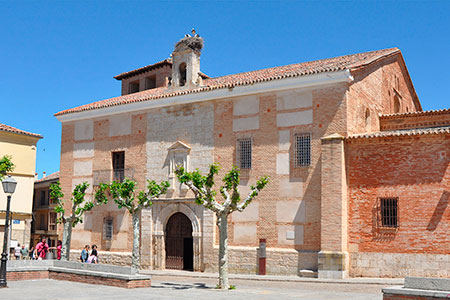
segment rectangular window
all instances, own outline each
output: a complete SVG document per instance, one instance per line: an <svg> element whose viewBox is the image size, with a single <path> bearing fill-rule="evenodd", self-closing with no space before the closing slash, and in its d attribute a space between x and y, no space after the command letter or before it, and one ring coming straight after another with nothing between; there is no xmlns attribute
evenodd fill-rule
<svg viewBox="0 0 450 300"><path fill-rule="evenodd" d="M104 224L104 239L107 240L112 240L113 234L113 219L111 218L106 218Z"/></svg>
<svg viewBox="0 0 450 300"><path fill-rule="evenodd" d="M44 214L41 214L40 217L40 222L39 227L38 225L39 230L47 230L46 217Z"/></svg>
<svg viewBox="0 0 450 300"><path fill-rule="evenodd" d="M309 166L311 163L311 134L309 133L305 133L301 134L298 134L294 135L294 166L296 167L305 166Z"/></svg>
<svg viewBox="0 0 450 300"><path fill-rule="evenodd" d="M137 81L129 83L129 94L139 92L140 88L139 85L139 81Z"/></svg>
<svg viewBox="0 0 450 300"><path fill-rule="evenodd" d="M125 162L125 154L124 150L119 152L112 152L112 156L113 176L113 180L116 181L121 182L124 180Z"/></svg>
<svg viewBox="0 0 450 300"><path fill-rule="evenodd" d="M245 138L243 139L238 139L237 152L237 163L240 169L251 169L252 161L252 139L250 138Z"/></svg>
<svg viewBox="0 0 450 300"><path fill-rule="evenodd" d="M398 198L381 198L380 200L381 220L381 225L384 227L390 227L394 228L398 227Z"/></svg>
<svg viewBox="0 0 450 300"><path fill-rule="evenodd" d="M56 224L57 214L52 212L51 212L49 216L49 230L56 230Z"/></svg>
<svg viewBox="0 0 450 300"><path fill-rule="evenodd" d="M40 193L40 205L43 206L47 205L48 204L46 196L46 191L44 190L43 189Z"/></svg>
<svg viewBox="0 0 450 300"><path fill-rule="evenodd" d="M145 83L146 87L144 88L148 89L151 89L156 88L156 77L154 74L153 76L147 77L146 76Z"/></svg>

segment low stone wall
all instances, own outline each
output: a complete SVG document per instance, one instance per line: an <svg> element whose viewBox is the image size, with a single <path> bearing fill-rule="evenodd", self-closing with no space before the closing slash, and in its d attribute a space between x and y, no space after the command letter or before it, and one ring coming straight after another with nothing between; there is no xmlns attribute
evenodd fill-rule
<svg viewBox="0 0 450 300"><path fill-rule="evenodd" d="M114 265L119 266L131 266L131 252L116 252L104 251L100 251L99 254L99 262L102 264ZM70 261L80 261L81 250L71 250L70 253Z"/></svg>
<svg viewBox="0 0 450 300"><path fill-rule="evenodd" d="M302 269L317 271L317 252L313 251L301 251L289 249L276 248L266 249L266 275L284 275L299 276ZM229 273L248 274L257 274L259 267L259 261L257 247L229 247ZM215 245L213 256L214 258L213 263L205 264L205 272L217 272L218 249Z"/></svg>
<svg viewBox="0 0 450 300"><path fill-rule="evenodd" d="M404 287L400 286L385 288L382 290L383 294L383 300L399 300L403 299L412 300L442 300L450 298L450 279L434 278L429 278L407 277L405 280Z"/></svg>
<svg viewBox="0 0 450 300"><path fill-rule="evenodd" d="M406 277L411 276L422 277L440 277L442 278L450 276L450 255L442 254L389 253L380 253L360 252L358 253L350 253L350 277Z"/></svg>
<svg viewBox="0 0 450 300"><path fill-rule="evenodd" d="M78 282L114 286L126 288L151 287L151 276L136 274L132 268L111 265L97 264L87 264L78 262L50 260L42 261L9 261L7 267L7 280L19 280L48 279L73 281Z"/></svg>

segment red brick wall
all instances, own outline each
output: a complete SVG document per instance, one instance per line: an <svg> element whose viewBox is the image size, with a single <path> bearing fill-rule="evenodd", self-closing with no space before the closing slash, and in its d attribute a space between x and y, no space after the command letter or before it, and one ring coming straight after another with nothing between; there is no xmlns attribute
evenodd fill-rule
<svg viewBox="0 0 450 300"><path fill-rule="evenodd" d="M349 189L349 242L351 250L357 252L385 252L450 254L450 243L448 239L450 212L448 205L450 201L450 135L428 135L422 136L350 140L347 145L348 185ZM378 228L376 220L376 203L378 197L399 197L399 230L385 230Z"/></svg>
<svg viewBox="0 0 450 300"><path fill-rule="evenodd" d="M375 132L379 130L379 125L378 114L387 114L394 113L394 96L398 95L400 102L400 112L412 111L416 111L420 108L413 102L416 98L414 90L408 78L407 71L399 54L375 63L363 69L352 71L352 75L354 79L347 94L348 108L348 115L349 133L352 134L364 132ZM366 109L369 113L369 117L366 124Z"/></svg>
<svg viewBox="0 0 450 300"><path fill-rule="evenodd" d="M312 91L313 100L312 107L293 109L289 111L313 110L313 124L278 128L276 123L277 109L276 103L278 97L277 93L259 94L259 129L246 131L233 132L232 126L233 118L240 118L233 115L233 101L229 99L215 102L214 151L214 160L222 166L219 179L236 163L236 142L238 138L251 136L253 140L252 159L252 168L241 172L241 177L247 179L252 183L259 177L263 175L270 175L270 182L255 200L259 203L259 219L257 223L257 239L246 244L240 244L233 241L234 229L234 223L232 216L229 222L229 244L234 245L246 245L257 246L259 238L266 238L268 247L289 248L320 251L320 210L321 184L320 171L321 167L320 158L320 137L337 132L346 134L346 105L343 98L348 87L345 83L318 88ZM282 175L276 174L276 160L279 147L279 130L291 130L291 144L295 132L310 132L312 137L311 166L307 167L294 167L291 159L289 178L299 178L303 183L303 197L297 197L305 201L306 220L303 224L304 231L303 244L294 246L282 245L278 243L277 225L287 225L276 221L276 201L282 201L279 190L285 188L278 183ZM219 238L216 234L216 243ZM248 117L254 115L244 115Z"/></svg>
<svg viewBox="0 0 450 300"><path fill-rule="evenodd" d="M129 94L129 85L131 82L140 81L140 91L145 90L145 78L151 76L156 76L156 87L160 87L167 86L168 82L168 77L171 77L172 70L171 66L165 66L140 74L122 80L122 95Z"/></svg>
<svg viewBox="0 0 450 300"><path fill-rule="evenodd" d="M132 288L151 287L151 279L139 280L124 280L109 278L105 278L94 276L65 273L49 271L25 271L23 272L7 272L7 280L10 281L33 280L45 279L60 280L77 282L93 284L98 284L111 286L115 286L125 288Z"/></svg>
<svg viewBox="0 0 450 300"><path fill-rule="evenodd" d="M383 294L383 300L447 300L450 298L448 297L432 297L422 296L408 295L388 294Z"/></svg>

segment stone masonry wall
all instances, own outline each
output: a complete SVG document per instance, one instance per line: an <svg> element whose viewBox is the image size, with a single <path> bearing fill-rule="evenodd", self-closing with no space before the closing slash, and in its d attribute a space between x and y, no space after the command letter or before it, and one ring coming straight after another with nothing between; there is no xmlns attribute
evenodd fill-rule
<svg viewBox="0 0 450 300"><path fill-rule="evenodd" d="M271 248L272 249L267 249L266 270L267 275L299 275L299 271L303 269L313 270L317 271L317 252L311 251L302 251L289 249ZM231 273L258 274L258 249L255 247L241 247L231 246L229 249L229 272ZM214 246L213 254L216 259L206 267L205 272L217 272L218 268L217 260L218 254L218 247Z"/></svg>
<svg viewBox="0 0 450 300"><path fill-rule="evenodd" d="M409 253L393 253L371 252L355 252L350 254L350 276L353 277L437 277L449 278L450 274L450 254L444 254Z"/></svg>

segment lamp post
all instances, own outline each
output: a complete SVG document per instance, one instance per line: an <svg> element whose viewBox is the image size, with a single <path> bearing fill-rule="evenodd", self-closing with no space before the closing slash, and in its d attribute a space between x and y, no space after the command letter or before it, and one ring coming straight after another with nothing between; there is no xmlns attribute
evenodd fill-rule
<svg viewBox="0 0 450 300"><path fill-rule="evenodd" d="M11 196L14 192L17 184L16 180L14 180L10 175L6 178L2 182L3 189L5 194L8 194L7 199L6 217L5 218L4 234L3 251L1 256L0 279L0 288L7 287L6 274L7 254L8 249L7 248L9 228L9 220L10 206Z"/></svg>

